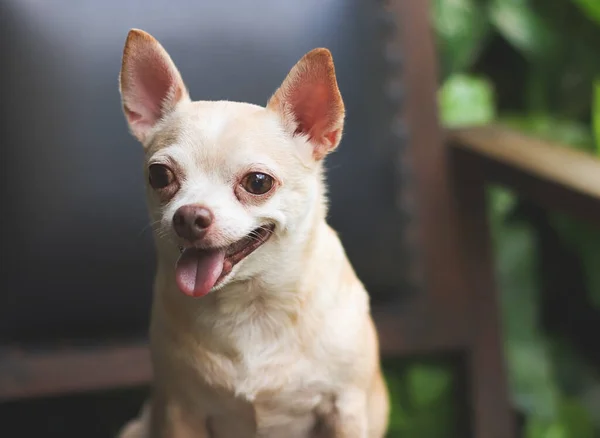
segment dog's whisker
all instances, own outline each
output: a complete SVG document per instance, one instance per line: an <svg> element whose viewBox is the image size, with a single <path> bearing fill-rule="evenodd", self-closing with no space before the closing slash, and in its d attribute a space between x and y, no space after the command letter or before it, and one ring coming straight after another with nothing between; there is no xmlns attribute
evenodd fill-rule
<svg viewBox="0 0 600 438"><path fill-rule="evenodd" d="M159 220L155 221L150 222L144 226L141 230L138 235L138 237L142 236L147 230L153 228L151 229L157 230L157 225L159 225L161 221Z"/></svg>
<svg viewBox="0 0 600 438"><path fill-rule="evenodd" d="M260 242L264 240L265 238L273 233L273 229L269 227L265 226L261 226L249 233L247 237L252 240L256 242ZM260 234L261 231L265 233L266 234Z"/></svg>

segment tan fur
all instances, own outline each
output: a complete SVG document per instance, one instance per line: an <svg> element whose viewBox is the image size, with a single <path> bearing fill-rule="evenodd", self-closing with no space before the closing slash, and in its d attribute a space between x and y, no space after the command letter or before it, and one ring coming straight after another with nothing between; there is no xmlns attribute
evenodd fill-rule
<svg viewBox="0 0 600 438"><path fill-rule="evenodd" d="M127 40L121 76L121 93L132 132L143 142L147 162L170 162L181 181L177 192L167 201L148 188L148 202L152 221L156 224L155 235L158 259L150 332L151 348L155 377L153 396L144 412L121 431L120 438L181 438L190 437L225 438L264 437L307 438L312 437L361 438L383 438L387 426L388 398L379 363L378 339L370 314L368 295L351 266L336 234L326 223L326 202L322 158L339 144L343 125L344 111L329 52L323 48L309 53L297 64L266 107L230 102L191 102L185 93L174 94L171 90L186 90L179 74L163 48L150 35L134 30ZM216 214L215 229L205 238L214 246L230 245L267 220L276 224L274 236L235 267L229 276L209 294L197 300L184 295L174 283L174 266L179 254L171 220L178 206L200 202ZM138 54L151 52L164 60L156 71L170 81L160 118L153 124L136 124L138 119L127 114L129 104L141 106L133 72ZM248 201L235 195L234 181L247 169L257 167L272 174L278 181L277 189L267 197ZM317 99L319 120L311 119L312 114L302 114L306 98ZM315 94L308 87L326 87ZM300 126L299 120L303 117L311 126Z"/></svg>

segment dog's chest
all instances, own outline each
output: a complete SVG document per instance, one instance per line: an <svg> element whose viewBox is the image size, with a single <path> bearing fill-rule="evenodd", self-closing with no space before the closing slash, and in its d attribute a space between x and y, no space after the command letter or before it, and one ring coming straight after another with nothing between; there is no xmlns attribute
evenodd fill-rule
<svg viewBox="0 0 600 438"><path fill-rule="evenodd" d="M230 403L232 399L245 401L244 405L249 406L253 413L254 425L247 425L249 430L254 426L256 431L255 437L268 438L278 438L282 436L289 438L308 438L312 436L311 432L317 422L317 412L327 393L327 383L322 373L300 360L296 362L265 363L257 360L256 362L235 367L237 372L230 392L221 396L222 404L217 405L214 398L207 394L206 402L211 403L216 414L215 428L223 427L226 431L229 422L241 417L240 413L246 410L237 404L233 407Z"/></svg>
<svg viewBox="0 0 600 438"><path fill-rule="evenodd" d="M203 355L203 360L199 365L198 373L210 384L229 389L238 397L251 401L259 400L267 393L271 399L276 396L281 398L284 405L287 398L294 399L296 404L303 401L307 404L313 403L314 394L322 391L329 380L329 371L322 361L318 361L312 345L303 345L295 337L282 332L279 337L265 338L248 333L237 342L234 356L227 357L217 354L207 356Z"/></svg>
<svg viewBox="0 0 600 438"><path fill-rule="evenodd" d="M227 418L235 418L235 413L231 411L231 399L242 400L252 406L257 429L257 437L279 437L284 435L290 438L302 438L310 436L310 431L314 426L316 419L315 412L323 402L324 394L330 393L332 382L331 373L327 366L327 361L319 359L314 347L300 342L293 332L282 331L276 336L263 336L260 331L253 332L249 329L236 344L237 353L234 358L228 358L218 355L207 357L199 364L197 371L202 379L211 387L224 389L218 397L220 401L216 403L213 395L206 393L201 395L218 416L223 415Z"/></svg>

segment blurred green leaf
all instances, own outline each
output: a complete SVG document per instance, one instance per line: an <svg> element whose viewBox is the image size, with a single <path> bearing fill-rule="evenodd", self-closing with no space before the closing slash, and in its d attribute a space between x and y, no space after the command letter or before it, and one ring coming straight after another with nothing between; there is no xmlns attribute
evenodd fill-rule
<svg viewBox="0 0 600 438"><path fill-rule="evenodd" d="M600 24L600 2L597 0L573 0L588 17L593 20Z"/></svg>
<svg viewBox="0 0 600 438"><path fill-rule="evenodd" d="M595 438L594 427L589 414L583 405L578 400L571 398L564 398L560 405L559 421L562 423L567 432L567 437L588 438Z"/></svg>
<svg viewBox="0 0 600 438"><path fill-rule="evenodd" d="M410 421L410 419L407 414L400 399L400 395L402 391L402 377L397 368L388 367L384 368L385 378L390 396L390 415L389 432L392 433L401 431L405 429Z"/></svg>
<svg viewBox="0 0 600 438"><path fill-rule="evenodd" d="M572 408L577 410L582 409L586 414L584 419L576 420L586 428L598 428L598 434L600 437L600 382L598 379L597 371L594 367L587 363L568 338L561 337L554 340L551 348L554 359L556 377L560 384L561 389L567 404L576 404L577 406ZM580 434L585 436L585 432Z"/></svg>
<svg viewBox="0 0 600 438"><path fill-rule="evenodd" d="M514 399L516 404L522 412L544 419L549 420L555 417L559 395L559 391L552 374L552 362L544 343L544 338L540 335L527 340L508 340L507 352Z"/></svg>
<svg viewBox="0 0 600 438"><path fill-rule="evenodd" d="M527 419L524 434L525 438L574 438L567 435L567 432L560 422L543 420L535 416L532 416Z"/></svg>
<svg viewBox="0 0 600 438"><path fill-rule="evenodd" d="M560 119L546 114L506 114L501 116L499 120L504 124L512 128L540 138L585 150L590 151L594 151L594 142L592 134L588 126L582 123L576 121Z"/></svg>
<svg viewBox="0 0 600 438"><path fill-rule="evenodd" d="M514 206L510 195L501 195L503 189L496 189L489 200L491 205L502 209L505 219L496 222L492 229L495 247L497 276L501 293L504 331L506 342L506 350L512 392L515 403L521 411L549 421L557 414L558 390L553 378L553 371L551 359L539 320L539 286L536 274L537 247L531 228L527 223L509 220L509 206Z"/></svg>
<svg viewBox="0 0 600 438"><path fill-rule="evenodd" d="M389 428L388 437L446 438L456 425L455 421L456 415L452 391L452 371L445 366L433 364L414 363L407 367L393 367L384 363L386 379L390 393L392 410ZM407 397L402 396L407 388Z"/></svg>
<svg viewBox="0 0 600 438"><path fill-rule="evenodd" d="M595 81L594 86L593 97L592 120L595 138L596 151L600 156L600 79ZM600 5L600 2L597 4Z"/></svg>
<svg viewBox="0 0 600 438"><path fill-rule="evenodd" d="M491 214L492 226L496 227L500 227L504 226L505 222L516 207L517 203L517 198L513 193L503 188L492 186L487 189L488 194L489 206Z"/></svg>
<svg viewBox="0 0 600 438"><path fill-rule="evenodd" d="M586 409L577 400L570 398L566 398L561 401L558 416L554 419L549 421L535 416L530 417L526 424L525 433L525 438L595 438L594 426Z"/></svg>
<svg viewBox="0 0 600 438"><path fill-rule="evenodd" d="M415 407L419 408L423 408L431 405L449 393L451 386L451 380L452 376L450 372L438 366L430 366L423 365L413 367L409 370L408 377L410 388L411 399Z"/></svg>
<svg viewBox="0 0 600 438"><path fill-rule="evenodd" d="M487 80L466 75L460 74L449 76L442 86L439 92L439 99L442 121L446 126L451 127L466 125L475 125L488 123L495 119L495 106L493 90L490 84Z"/></svg>
<svg viewBox="0 0 600 438"><path fill-rule="evenodd" d="M471 66L485 43L490 29L489 23L479 2L472 0L433 0L432 5L432 20L438 42L438 49L442 67L446 75L465 70Z"/></svg>
<svg viewBox="0 0 600 438"><path fill-rule="evenodd" d="M528 0L490 0L489 12L490 20L497 30L505 39L525 56L530 59L535 60L547 59L551 57L556 50L559 40L552 30L544 21L541 17L535 14Z"/></svg>

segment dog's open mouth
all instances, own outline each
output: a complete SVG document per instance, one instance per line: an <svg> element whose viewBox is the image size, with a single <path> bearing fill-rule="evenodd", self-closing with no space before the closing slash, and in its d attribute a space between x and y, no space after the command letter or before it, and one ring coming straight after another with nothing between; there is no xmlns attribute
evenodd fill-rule
<svg viewBox="0 0 600 438"><path fill-rule="evenodd" d="M254 230L240 240L226 247L205 249L200 249L192 247L184 249L176 265L176 281L179 288L186 296L201 297L206 295L226 277L232 270L234 266L253 252L268 240L274 231L274 225L267 225Z"/></svg>

